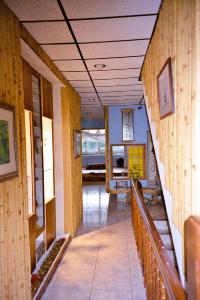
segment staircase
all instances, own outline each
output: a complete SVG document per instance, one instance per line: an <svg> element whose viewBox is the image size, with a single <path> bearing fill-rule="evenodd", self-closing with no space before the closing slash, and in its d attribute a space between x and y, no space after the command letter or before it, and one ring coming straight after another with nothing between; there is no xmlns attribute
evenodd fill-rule
<svg viewBox="0 0 200 300"><path fill-rule="evenodd" d="M147 207L153 220L155 226L158 231L158 232L167 252L169 259L169 263L172 265L178 270L177 265L176 257L174 247L171 233L164 203L161 191L156 189L155 187L144 187L143 189L142 187L144 201Z"/></svg>

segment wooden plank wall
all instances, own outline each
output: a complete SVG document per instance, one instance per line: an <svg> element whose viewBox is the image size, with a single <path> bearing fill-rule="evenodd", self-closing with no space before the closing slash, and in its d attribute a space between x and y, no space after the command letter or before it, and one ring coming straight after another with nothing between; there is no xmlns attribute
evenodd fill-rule
<svg viewBox="0 0 200 300"><path fill-rule="evenodd" d="M200 184L198 184L200 169L200 145L199 141L200 117L200 50L200 1L176 0L177 1L168 0L164 0L162 4L157 24L145 61L142 72L142 79L144 82L147 110L151 110L151 118L150 122L154 122L156 126L156 133L159 144L159 159L164 164L166 189L172 194L173 202L173 221L176 227L182 232L185 219L191 214L196 212L200 213L199 204ZM158 96L156 78L168 57L172 57L172 66L175 101L175 114L174 114L160 121L159 115Z"/></svg>
<svg viewBox="0 0 200 300"><path fill-rule="evenodd" d="M31 299L30 290L30 263L28 229L27 198L26 170L24 114L22 70L20 47L20 26L16 19L2 1L0 1L0 101L14 105L16 110L16 121L18 149L19 176L13 179L0 183L0 299L15 299L26 300Z"/></svg>
<svg viewBox="0 0 200 300"><path fill-rule="evenodd" d="M63 138L63 158L64 180L64 197L65 215L64 220L65 232L70 232L73 236L76 231L77 227L80 223L82 219L82 161L81 157L75 158L74 155L74 130L81 130L80 105L80 98L78 94L74 91L70 87L61 88L62 122L62 126L63 130L62 134Z"/></svg>

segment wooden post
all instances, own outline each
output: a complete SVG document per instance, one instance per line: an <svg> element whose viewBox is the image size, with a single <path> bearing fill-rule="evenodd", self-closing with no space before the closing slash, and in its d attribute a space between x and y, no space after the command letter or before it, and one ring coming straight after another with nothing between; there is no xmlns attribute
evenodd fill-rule
<svg viewBox="0 0 200 300"><path fill-rule="evenodd" d="M185 230L186 252L186 269L187 287L186 289L188 297L188 300L199 300L200 298L200 217L194 216L190 216L187 220L185 224Z"/></svg>

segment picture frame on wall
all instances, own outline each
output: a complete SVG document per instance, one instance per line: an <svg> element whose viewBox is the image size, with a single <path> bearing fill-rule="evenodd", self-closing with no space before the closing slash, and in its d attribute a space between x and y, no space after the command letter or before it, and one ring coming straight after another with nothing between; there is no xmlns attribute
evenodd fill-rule
<svg viewBox="0 0 200 300"><path fill-rule="evenodd" d="M0 181L1 181L7 180L14 177L18 175L18 169L17 150L16 135L15 112L15 107L9 104L7 104L0 102Z"/></svg>
<svg viewBox="0 0 200 300"><path fill-rule="evenodd" d="M76 130L75 132L74 130L74 154L75 158L79 158L77 157L81 156L82 150L81 152L82 148L82 139L81 132Z"/></svg>
<svg viewBox="0 0 200 300"><path fill-rule="evenodd" d="M125 109L122 109L122 141L127 142L134 141L134 115L133 117L134 110L129 108Z"/></svg>
<svg viewBox="0 0 200 300"><path fill-rule="evenodd" d="M160 115L160 119L162 119L174 113L174 97L173 84L172 69L171 62L171 58L168 58L160 72L157 77L158 98L159 102Z"/></svg>

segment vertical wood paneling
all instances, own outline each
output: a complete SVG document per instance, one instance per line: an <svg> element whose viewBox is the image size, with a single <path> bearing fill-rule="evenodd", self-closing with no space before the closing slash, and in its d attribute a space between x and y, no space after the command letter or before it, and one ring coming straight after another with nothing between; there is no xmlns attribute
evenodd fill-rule
<svg viewBox="0 0 200 300"><path fill-rule="evenodd" d="M23 81L24 99L24 103L25 109L32 111L32 85L31 72L31 68L29 64L23 59L22 58L23 72Z"/></svg>
<svg viewBox="0 0 200 300"><path fill-rule="evenodd" d="M52 243L56 237L56 215L55 208L56 200L57 199L53 198L45 204L45 211L46 225L45 223L46 231L46 248L48 249L49 247Z"/></svg>
<svg viewBox="0 0 200 300"><path fill-rule="evenodd" d="M53 92L52 85L48 80L43 77L42 78L42 83L43 97L42 101L43 105L43 116L47 117L48 118L53 119Z"/></svg>
<svg viewBox="0 0 200 300"><path fill-rule="evenodd" d="M199 144L200 116L200 80L199 82L200 69L198 64L200 53L200 40L199 1L195 1L179 0L175 1L169 0L164 0L162 5L157 24L145 61L142 72L142 78L145 88L147 109L151 111L151 118L150 122L154 122L156 126L156 133L159 144L159 159L164 164L165 170L165 182L167 190L172 194L173 202L173 221L176 226L182 233L184 220L192 213L196 213L195 208L200 212L199 198L200 190L200 186L197 182L200 174L200 148ZM172 57L172 65L175 103L175 114L174 114L160 121L156 78L168 57Z"/></svg>
<svg viewBox="0 0 200 300"><path fill-rule="evenodd" d="M20 48L20 29L19 24L16 19L2 1L0 1L0 100L6 103L9 103L15 106L16 114L16 121L18 148L18 162L19 174L17 178L0 183L0 299L14 299L27 300L31 298L30 291L30 265L29 252L27 198L26 169L24 111L22 77L22 66Z"/></svg>
<svg viewBox="0 0 200 300"><path fill-rule="evenodd" d="M74 158L74 130L81 130L80 109L80 98L78 94L69 87L61 88L62 115L62 126L63 130L62 134L63 138L63 156L64 180L65 214L65 231L74 234L76 230L82 219L82 157Z"/></svg>

